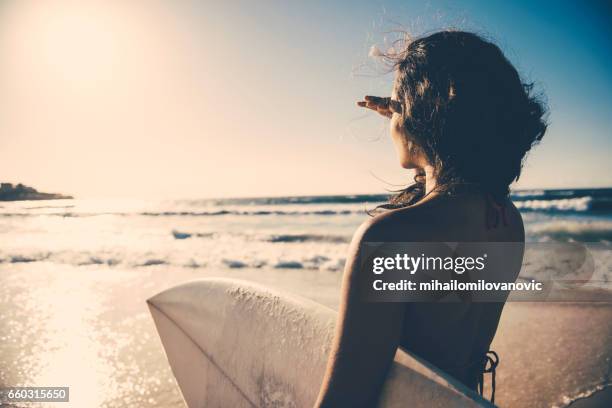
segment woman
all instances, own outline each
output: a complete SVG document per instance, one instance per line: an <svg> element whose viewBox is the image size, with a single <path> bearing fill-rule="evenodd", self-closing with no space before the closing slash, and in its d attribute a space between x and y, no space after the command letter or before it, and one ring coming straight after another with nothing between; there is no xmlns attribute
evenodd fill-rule
<svg viewBox="0 0 612 408"><path fill-rule="evenodd" d="M398 194L375 216L364 223L353 237L344 274L336 333L316 407L358 407L375 405L387 371L399 346L444 370L474 390L480 387L490 344L494 336L504 303L367 303L358 297L359 275L358 260L365 242L524 242L524 230L521 215L509 199L509 185L519 177L524 157L534 144L541 140L545 132L544 107L531 93L531 86L522 82L517 72L497 46L472 33L453 31L444 31L410 41L401 52L386 56L393 64L396 76L391 98L367 97L357 105L374 110L390 119L390 133L403 168L417 170L414 184ZM510 273L515 280L521 266L515 266Z"/></svg>

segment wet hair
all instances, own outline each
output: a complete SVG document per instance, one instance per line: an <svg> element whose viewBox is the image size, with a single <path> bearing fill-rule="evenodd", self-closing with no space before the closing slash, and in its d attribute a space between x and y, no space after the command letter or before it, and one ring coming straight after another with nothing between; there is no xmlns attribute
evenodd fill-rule
<svg viewBox="0 0 612 408"><path fill-rule="evenodd" d="M409 139L433 167L438 183L437 191L452 194L464 190L476 190L490 194L497 201L503 201L509 194L509 185L519 178L525 156L532 147L542 139L547 128L546 109L540 95L533 95L533 84L523 82L515 68L504 55L498 46L473 33L458 31L441 31L427 36L404 41L400 50L383 54L383 58L390 63L396 74L394 88L402 109L399 123ZM415 176L415 184L397 192L383 208L400 208L413 204L424 197L423 179Z"/></svg>

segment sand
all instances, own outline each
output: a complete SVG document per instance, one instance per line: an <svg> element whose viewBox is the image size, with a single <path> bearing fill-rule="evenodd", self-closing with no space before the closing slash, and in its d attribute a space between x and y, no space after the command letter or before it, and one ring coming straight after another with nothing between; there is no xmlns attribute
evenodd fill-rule
<svg viewBox="0 0 612 408"><path fill-rule="evenodd" d="M219 274L204 269L170 268L161 265L130 269L102 266L79 267L43 262L0 265L0 328L0 386L70 386L71 402L61 407L182 407L183 403L167 363L145 303L149 296L177 283L208 276L224 276L250 280L299 294L336 308L341 274L325 271L228 269ZM597 400L605 401L607 390L583 399L595 390L609 386L612 355L612 304L560 303L508 303L492 348L500 354L501 362L497 372L497 403L503 407L563 407L577 400L571 407L587 407Z"/></svg>
<svg viewBox="0 0 612 408"><path fill-rule="evenodd" d="M501 361L497 371L497 384L496 403L502 407L565 407L573 400L589 394L601 386L610 385L610 377L612 366L612 304L582 303L507 303L496 336L491 347L499 353Z"/></svg>

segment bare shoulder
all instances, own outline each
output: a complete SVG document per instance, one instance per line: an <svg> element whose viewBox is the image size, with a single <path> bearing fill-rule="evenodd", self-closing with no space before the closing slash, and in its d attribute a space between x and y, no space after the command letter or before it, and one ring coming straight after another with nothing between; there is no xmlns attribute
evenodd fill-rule
<svg viewBox="0 0 612 408"><path fill-rule="evenodd" d="M365 221L357 231L353 240L360 242L419 242L444 240L449 241L479 241L521 240L524 234L522 219L519 211L509 199L507 203L507 218L508 224L503 228L488 230L486 223L487 204L484 197L476 195L458 198L448 197L439 197L424 203L400 209L386 211Z"/></svg>
<svg viewBox="0 0 612 408"><path fill-rule="evenodd" d="M436 206L432 205L422 205L420 206L408 207L399 209L389 210L372 217L363 222L354 235L354 239L362 242L405 241L410 241L422 236L424 232L431 229L435 220Z"/></svg>
<svg viewBox="0 0 612 408"><path fill-rule="evenodd" d="M357 261L363 252L368 243L421 241L426 224L423 219L424 214L423 210L415 208L402 208L404 209L389 210L367 219L359 227L354 234L349 248L346 266L345 267L345 279L351 279L360 275Z"/></svg>

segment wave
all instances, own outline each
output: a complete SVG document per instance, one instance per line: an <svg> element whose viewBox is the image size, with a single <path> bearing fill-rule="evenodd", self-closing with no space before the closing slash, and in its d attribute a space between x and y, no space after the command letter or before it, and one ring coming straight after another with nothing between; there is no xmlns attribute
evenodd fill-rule
<svg viewBox="0 0 612 408"><path fill-rule="evenodd" d="M172 234L174 238L179 240L186 239L194 237L202 238L206 238L213 237L215 233L209 232L211 233L199 233L181 232L173 229Z"/></svg>
<svg viewBox="0 0 612 408"><path fill-rule="evenodd" d="M350 236L338 235L310 234L305 233L301 234L274 234L270 235L254 234L250 235L246 234L233 234L235 235L242 236L250 240L256 240L272 243L301 243L308 242L331 243L346 243L350 242ZM185 232L176 230L172 230L173 239L181 240L193 238L210 238L215 237L219 233L211 232L207 232L203 233L199 232Z"/></svg>
<svg viewBox="0 0 612 408"><path fill-rule="evenodd" d="M561 199L549 200L537 200L515 201L515 205L519 210L526 211L575 211L579 212L588 211L590 208L590 204L592 200L590 197L582 197L580 198Z"/></svg>
<svg viewBox="0 0 612 408"><path fill-rule="evenodd" d="M41 254L37 255L17 255L9 256L8 258L8 262L11 263L27 263L43 261L49 258L50 254Z"/></svg>
<svg viewBox="0 0 612 408"><path fill-rule="evenodd" d="M537 200L514 201L515 206L522 211L559 212L576 212L583 213L587 212L598 213L607 213L612 212L612 199L598 199L588 196L584 197L559 199Z"/></svg>
<svg viewBox="0 0 612 408"><path fill-rule="evenodd" d="M29 207L25 207L23 208L27 210L46 209L64 209L73 208L76 206L73 204L71 205L67 205L57 206L49 205L37 206Z"/></svg>
<svg viewBox="0 0 612 408"><path fill-rule="evenodd" d="M520 191L512 192L511 197L514 199L516 199L524 197L541 197L545 195L546 194L545 190L523 190L525 191Z"/></svg>
<svg viewBox="0 0 612 408"><path fill-rule="evenodd" d="M365 210L355 210L343 209L337 210L333 209L311 210L304 209L306 210L253 210L249 211L235 210L198 211L174 211L152 212L145 212L139 213L139 215L146 216L191 216L196 217L232 215L245 216L256 216L279 215L343 215L365 213Z"/></svg>
<svg viewBox="0 0 612 408"><path fill-rule="evenodd" d="M106 215L117 216L135 216L133 215L152 217L202 217L231 215L238 216L270 216L274 215L279 216L287 215L292 216L299 216L303 215L310 216L328 216L339 215L366 214L365 209L358 210L342 209L323 209L321 210L256 210L252 211L230 210L202 211L176 211L142 212L138 213L116 212L84 213L72 212L50 213L42 213L10 212L0 213L0 217L20 217L43 216L54 216L70 218L89 217Z"/></svg>
<svg viewBox="0 0 612 408"><path fill-rule="evenodd" d="M0 213L0 217L21 217L48 216L68 218L90 217L107 215L114 216L130 216L135 214L130 213L114 212L65 212L45 213L41 213L13 212L3 212L5 213Z"/></svg>
<svg viewBox="0 0 612 408"><path fill-rule="evenodd" d="M274 267L278 269L304 269L304 265L300 262L296 261L279 261Z"/></svg>
<svg viewBox="0 0 612 408"><path fill-rule="evenodd" d="M266 241L274 243L283 242L287 242L291 243L296 242L317 242L340 243L346 243L350 241L350 237L339 235L330 235L308 234L281 234L279 235L272 235L267 237Z"/></svg>
<svg viewBox="0 0 612 408"><path fill-rule="evenodd" d="M608 213L612 212L612 200L605 199L603 200L587 196L587 197L560 199L536 200L514 201L515 206L522 212L531 212L535 211L542 212L559 212L596 213Z"/></svg>
<svg viewBox="0 0 612 408"><path fill-rule="evenodd" d="M294 260L278 260L270 264L266 262L260 261L253 263L247 263L241 260L233 259L223 259L222 264L227 267L232 269L245 268L254 268L271 267L275 269L320 269L320 265L314 265L307 262L303 262ZM328 258L322 257L326 259Z"/></svg>
<svg viewBox="0 0 612 408"><path fill-rule="evenodd" d="M602 393L610 392L610 387L612 387L612 383L608 380L604 380L604 381L596 385L591 388L571 396L563 396L561 404L554 405L553 408L571 408L576 403L582 400L596 399ZM606 397L603 397L600 403L605 403Z"/></svg>
<svg viewBox="0 0 612 408"><path fill-rule="evenodd" d="M164 260L160 259L156 259L155 258L151 259L148 259L146 260L142 263L136 266L149 266L164 265L168 264L168 262Z"/></svg>
<svg viewBox="0 0 612 408"><path fill-rule="evenodd" d="M247 264L239 260L223 259L222 262L224 265L230 268L243 268L248 266Z"/></svg>
<svg viewBox="0 0 612 408"><path fill-rule="evenodd" d="M227 268L231 269L246 268L257 269L264 268L339 271L344 267L344 251L339 251L339 256L329 257L321 254L317 255L312 254L304 256L304 252L298 248L291 254L280 252L268 251L246 254L240 258L218 256L222 254L209 252L203 254L167 252L156 255L150 253L114 251L79 251L63 250L51 252L21 252L9 254L0 252L0 264L15 264L45 262L69 265L76 267L117 267L126 268L175 267L196 269L201 268Z"/></svg>
<svg viewBox="0 0 612 408"><path fill-rule="evenodd" d="M56 252L37 252L26 254L21 253L4 255L0 254L0 263L8 263L12 264L42 262L50 262L68 264L76 266L99 265L115 266L121 264L122 260L117 257L100 254L93 254L88 252L72 251L60 251ZM140 264L135 263L131 266L144 266L149 262L146 260Z"/></svg>
<svg viewBox="0 0 612 408"><path fill-rule="evenodd" d="M555 212L562 211L606 213L612 212L612 189L608 188L604 189L587 189L565 190L532 190L513 192L511 197L517 207L524 211L548 211Z"/></svg>
<svg viewBox="0 0 612 408"><path fill-rule="evenodd" d="M218 206L239 205L283 205L306 204L339 204L362 203L378 203L387 201L389 198L389 194L357 194L353 195L334 195L312 196L296 196L274 197L242 198L217 199L209 200L186 200L185 203L197 206L205 204Z"/></svg>
<svg viewBox="0 0 612 408"><path fill-rule="evenodd" d="M604 242L612 242L612 220L591 220L587 221L571 220L556 220L549 222L544 222L526 226L526 231L529 236L540 238L539 240L552 241Z"/></svg>

